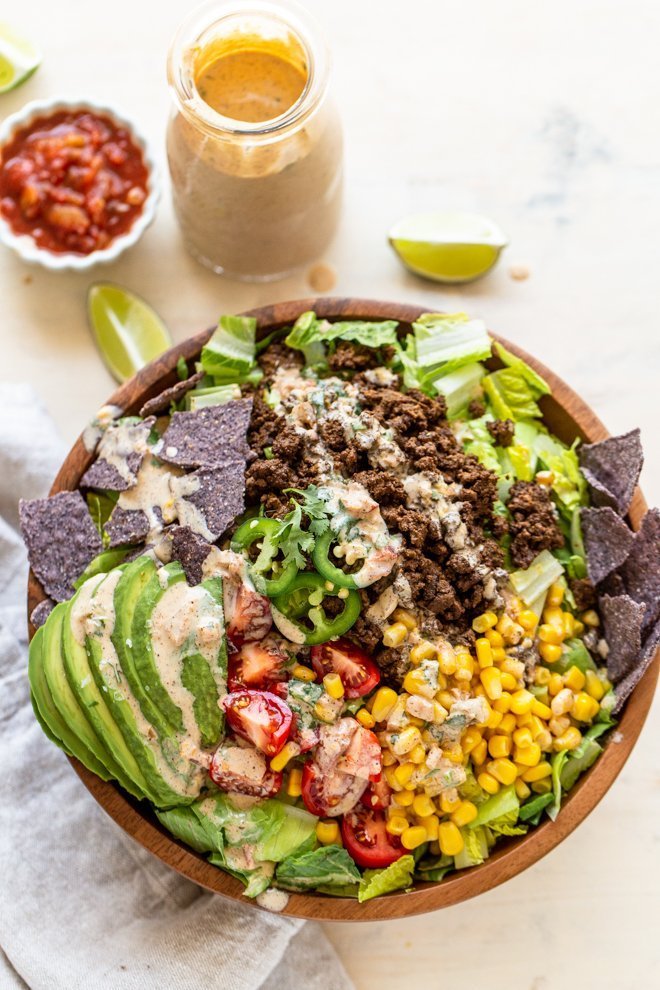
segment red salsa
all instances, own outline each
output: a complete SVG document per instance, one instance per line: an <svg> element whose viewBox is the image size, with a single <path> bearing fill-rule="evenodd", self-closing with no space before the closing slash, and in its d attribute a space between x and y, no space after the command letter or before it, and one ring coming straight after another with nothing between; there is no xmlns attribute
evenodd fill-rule
<svg viewBox="0 0 660 990"><path fill-rule="evenodd" d="M133 141L128 131L105 116L85 111L61 111L38 119L19 131L0 151L0 212L16 235L29 234L39 247L55 252L65 252L85 255L108 246L115 239L128 231L142 210L147 194L148 171L141 150Z"/></svg>

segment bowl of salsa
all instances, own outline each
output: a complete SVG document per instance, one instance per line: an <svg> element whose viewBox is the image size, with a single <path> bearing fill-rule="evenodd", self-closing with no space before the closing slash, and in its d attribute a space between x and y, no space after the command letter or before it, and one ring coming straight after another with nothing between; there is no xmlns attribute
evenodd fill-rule
<svg viewBox="0 0 660 990"><path fill-rule="evenodd" d="M52 100L32 102L0 124L0 240L25 260L56 270L85 270L97 264L114 260L138 240L153 219L160 193L156 167L146 145L132 124L111 107L84 101Z"/></svg>

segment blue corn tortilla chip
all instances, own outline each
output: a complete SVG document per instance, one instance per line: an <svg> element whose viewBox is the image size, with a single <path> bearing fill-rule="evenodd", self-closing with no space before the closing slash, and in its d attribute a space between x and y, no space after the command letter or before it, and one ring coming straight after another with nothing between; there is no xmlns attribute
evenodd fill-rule
<svg viewBox="0 0 660 990"><path fill-rule="evenodd" d="M197 372L185 380L178 382L147 401L140 410L140 416L146 417L168 412L172 403L177 402L199 383L204 376L204 372Z"/></svg>
<svg viewBox="0 0 660 990"><path fill-rule="evenodd" d="M648 630L660 615L660 509L652 508L644 516L639 530L634 536L633 544L626 560L618 572L623 580L627 592L635 601L646 605L646 614L643 627Z"/></svg>
<svg viewBox="0 0 660 990"><path fill-rule="evenodd" d="M30 621L33 627L36 629L40 628L46 621L56 604L51 598L45 598L33 609L30 615Z"/></svg>
<svg viewBox="0 0 660 990"><path fill-rule="evenodd" d="M608 507L583 508L580 515L587 560L588 574L593 584L598 584L619 567L626 559L633 544L634 536L631 530L612 508Z"/></svg>
<svg viewBox="0 0 660 990"><path fill-rule="evenodd" d="M104 530L109 540L109 547L113 548L119 546L140 544L145 540L150 530L149 520L145 512L141 510L127 510L117 505L113 511L108 521L105 525Z"/></svg>
<svg viewBox="0 0 660 990"><path fill-rule="evenodd" d="M248 457L250 453L247 441L247 434L252 408L252 398L231 401L220 406L211 406L188 412L175 412L162 438L162 446L158 455L161 460L185 469L210 468L221 466L229 461Z"/></svg>
<svg viewBox="0 0 660 990"><path fill-rule="evenodd" d="M622 516L627 512L637 484L643 463L643 455L639 429L634 429L628 433L592 444L583 445L579 452L580 466L586 479L591 486L594 503L598 506L608 505L613 508Z"/></svg>
<svg viewBox="0 0 660 990"><path fill-rule="evenodd" d="M619 714L626 701L653 662L660 642L660 621L658 621L651 630L644 643L636 665L626 678L615 687L616 702L612 710L613 715Z"/></svg>
<svg viewBox="0 0 660 990"><path fill-rule="evenodd" d="M642 628L646 606L636 602L626 594L614 597L603 595L599 600L599 607L603 622L603 630L608 647L607 668L609 678L615 685L623 680L635 667L642 651Z"/></svg>
<svg viewBox="0 0 660 990"><path fill-rule="evenodd" d="M111 423L100 439L98 448L99 456L81 478L80 486L84 488L93 488L120 492L128 490L136 484L138 473L147 449L147 440L156 420L152 417L139 422L124 419ZM103 456L110 446L114 447L113 458L118 463L112 463Z"/></svg>
<svg viewBox="0 0 660 990"><path fill-rule="evenodd" d="M103 549L102 542L82 495L77 492L61 492L52 497L19 502L20 525L32 570L48 595L57 602L68 600L74 592L73 584L89 563Z"/></svg>
<svg viewBox="0 0 660 990"><path fill-rule="evenodd" d="M189 585L197 585L202 581L203 573L203 565L213 545L187 526L177 526L172 529L172 559L178 561L183 568Z"/></svg>
<svg viewBox="0 0 660 990"><path fill-rule="evenodd" d="M191 529L211 543L219 538L233 520L245 510L245 460L229 462L212 469L202 469L172 480L171 486L180 524Z"/></svg>

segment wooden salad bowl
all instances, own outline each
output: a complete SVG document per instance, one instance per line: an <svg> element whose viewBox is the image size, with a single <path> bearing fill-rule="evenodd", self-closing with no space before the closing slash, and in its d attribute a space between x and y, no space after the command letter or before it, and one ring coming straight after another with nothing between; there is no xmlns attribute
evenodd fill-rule
<svg viewBox="0 0 660 990"><path fill-rule="evenodd" d="M605 744L603 753L564 799L557 821L546 820L523 837L501 840L485 864L454 873L439 883L416 883L412 891L395 893L360 904L355 900L315 894L292 894L283 913L293 917L333 921L370 921L406 917L452 905L486 891L520 873L553 849L579 825L606 793L625 764L640 733L650 707L660 667L660 657L659 653L628 700L612 739ZM99 804L137 842L164 863L207 890L246 904L242 884L173 838L159 823L146 803L133 800L114 783L104 782L71 757L73 768ZM313 308L318 315L331 319L397 320L405 326L429 308L350 298L322 298L285 302L248 311L245 315L256 317L260 337L291 323L303 312ZM609 432L588 406L554 373L516 346L495 335L509 349L524 359L548 381L553 393L541 400L545 423L559 437L570 444L577 436L589 442L605 439ZM146 400L177 381L176 364L180 355L192 362L213 332L214 327L185 340L151 363L116 391L107 401L134 415ZM51 494L76 488L92 457L79 438L66 458L52 486ZM647 506L638 488L627 516L634 530L638 529ZM31 572L28 589L28 615L45 595Z"/></svg>

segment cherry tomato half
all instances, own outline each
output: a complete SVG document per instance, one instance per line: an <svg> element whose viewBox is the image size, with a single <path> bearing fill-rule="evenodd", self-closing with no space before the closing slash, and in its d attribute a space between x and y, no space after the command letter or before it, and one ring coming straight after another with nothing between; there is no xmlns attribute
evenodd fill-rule
<svg viewBox="0 0 660 990"><path fill-rule="evenodd" d="M301 786L303 801L310 812L319 817L337 817L354 808L367 786L367 781L339 771L323 773L316 762L310 760L304 766Z"/></svg>
<svg viewBox="0 0 660 990"><path fill-rule="evenodd" d="M210 777L218 787L227 792L234 792L257 797L270 797L278 793L282 786L283 774L270 769L263 754L253 749L245 748L230 744L223 744L215 751L209 770Z"/></svg>
<svg viewBox="0 0 660 990"><path fill-rule="evenodd" d="M346 697L352 699L364 696L374 689L380 680L380 672L373 660L360 648L345 638L340 638L311 648L311 662L320 680L327 673L337 673L343 682Z"/></svg>
<svg viewBox="0 0 660 990"><path fill-rule="evenodd" d="M286 678L284 667L288 660L287 654L274 643L267 640L259 642L246 642L237 653L229 656L228 686L230 691L239 691L243 688L258 688L267 689L272 687Z"/></svg>
<svg viewBox="0 0 660 990"><path fill-rule="evenodd" d="M234 646L241 647L244 643L262 640L270 631L272 624L272 616L269 599L253 590L245 584L229 585L230 590L226 597L225 605L228 618L227 635Z"/></svg>
<svg viewBox="0 0 660 990"><path fill-rule="evenodd" d="M362 797L362 803L368 808L372 810L383 810L390 806L392 791L384 776L382 775L378 780L372 781Z"/></svg>
<svg viewBox="0 0 660 990"><path fill-rule="evenodd" d="M344 815L341 824L342 837L345 848L358 865L364 868L383 868L388 866L406 853L398 837L391 835L386 829L386 818L382 811L369 810L362 805Z"/></svg>
<svg viewBox="0 0 660 990"><path fill-rule="evenodd" d="M275 756L286 743L292 727L292 713L288 705L273 693L246 689L230 693L224 697L222 703L226 713L227 721L236 734L249 741L259 750L269 756Z"/></svg>

